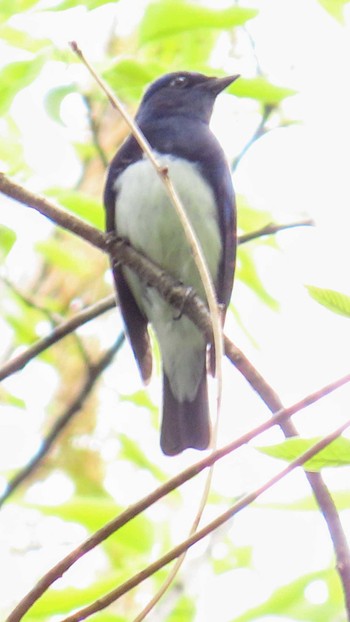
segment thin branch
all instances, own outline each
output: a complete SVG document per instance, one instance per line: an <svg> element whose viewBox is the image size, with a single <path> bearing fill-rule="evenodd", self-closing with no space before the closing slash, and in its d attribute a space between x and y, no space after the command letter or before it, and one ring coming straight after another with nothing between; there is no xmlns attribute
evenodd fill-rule
<svg viewBox="0 0 350 622"><path fill-rule="evenodd" d="M276 107L272 105L265 105L263 109L262 116L260 121L256 129L251 137L241 151L236 157L233 161L231 167L232 172L235 172L241 160L250 148L254 142L267 133L268 129L266 128L266 124L272 112Z"/></svg>
<svg viewBox="0 0 350 622"><path fill-rule="evenodd" d="M45 316L52 326L55 326L61 318L58 317L58 314L54 314L51 310L42 305L38 304L37 302L27 295L22 292L5 276L0 276L1 280L12 293L23 302L30 308L40 312Z"/></svg>
<svg viewBox="0 0 350 622"><path fill-rule="evenodd" d="M273 235L283 230L299 227L310 226L316 225L312 219L306 219L292 223L280 224L270 223L259 229L255 231L240 235L238 238L238 244L242 244L261 237L269 235Z"/></svg>
<svg viewBox="0 0 350 622"><path fill-rule="evenodd" d="M14 609L7 622L19 622L23 616L53 583L65 573L77 560L100 544L126 524L159 500L222 458L249 442L275 425L280 425L297 412L313 404L346 384L350 382L350 374L349 374L311 394L289 407L281 410L272 418L256 427L230 443L207 456L169 480L150 494L129 507L118 516L105 525L91 536L48 571Z"/></svg>
<svg viewBox="0 0 350 622"><path fill-rule="evenodd" d="M118 352L124 340L124 333L121 334L116 341L103 355L98 362L89 367L85 381L74 400L57 420L47 435L42 441L40 449L31 459L24 468L20 470L14 478L8 482L5 492L0 497L0 508L14 492L33 472L49 451L59 435L76 414L80 411L84 403L92 391L97 381L102 373L111 362L116 353Z"/></svg>
<svg viewBox="0 0 350 622"><path fill-rule="evenodd" d="M245 496L220 515L217 518L176 546L156 561L150 564L142 571L138 573L125 582L96 601L68 616L61 622L78 622L105 608L175 559L186 552L192 546L207 536L253 502L264 493L298 467L302 466L306 462L327 446L342 434L342 432L350 426L350 420L347 420L344 424L315 444L264 484L255 490ZM12 618L10 617L7 622L17 622L19 618Z"/></svg>
<svg viewBox="0 0 350 622"><path fill-rule="evenodd" d="M0 172L0 192L28 207L32 208L48 218L59 226L84 239L105 252L107 252L106 243L106 237L104 233L93 227L82 220L77 218L68 211L58 207L46 198L35 194L9 179L5 174Z"/></svg>
<svg viewBox="0 0 350 622"><path fill-rule="evenodd" d="M113 239L72 215L57 207L47 200L35 195L9 180L5 175L0 174L0 191L28 206L37 210L58 224L83 238L105 252L109 252L113 259L126 265L135 271L141 279L156 289L168 302L188 316L211 341L211 327L207 308L197 295L188 296L188 291L177 283L174 279L123 241ZM319 473L306 473L307 477L324 516L332 539L337 559L337 563L343 586L348 610L350 618L350 550L335 506L330 494ZM226 355L237 367L268 407L272 413L278 412L283 406L278 396L270 386L251 364L241 351L231 342L226 337L224 342ZM287 437L298 434L295 428L290 422L281 428Z"/></svg>
<svg viewBox="0 0 350 622"><path fill-rule="evenodd" d="M82 97L86 107L92 136L92 141L95 147L97 153L102 164L104 168L107 168L109 163L108 158L99 140L99 127L94 115L91 101L87 94L83 94Z"/></svg>
<svg viewBox="0 0 350 622"><path fill-rule="evenodd" d="M57 326L50 334L36 342L26 350L15 356L0 368L0 381L12 374L24 368L27 363L40 354L48 348L86 323L113 308L116 303L114 295L111 295L100 301L79 312L73 317Z"/></svg>
<svg viewBox="0 0 350 622"><path fill-rule="evenodd" d="M163 166L159 163L149 142L141 131L137 124L132 118L122 104L102 78L98 75L85 56L75 40L69 43L73 51L80 59L107 97L112 105L121 115L144 153L147 157L164 186L179 219L202 283L208 305L215 349L215 374L217 381L217 414L219 410L222 390L222 371L223 341L221 315L212 278L198 238L190 222L185 209L169 175L168 168Z"/></svg>

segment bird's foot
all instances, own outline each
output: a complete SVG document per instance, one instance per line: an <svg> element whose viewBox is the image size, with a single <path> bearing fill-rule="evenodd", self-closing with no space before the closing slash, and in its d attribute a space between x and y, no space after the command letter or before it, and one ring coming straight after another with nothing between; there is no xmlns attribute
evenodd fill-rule
<svg viewBox="0 0 350 622"><path fill-rule="evenodd" d="M181 303L181 307L179 308L177 314L173 315L173 320L176 321L180 320L183 314L183 312L186 302L196 294L194 288L190 287L191 286L185 287L183 285L183 298Z"/></svg>

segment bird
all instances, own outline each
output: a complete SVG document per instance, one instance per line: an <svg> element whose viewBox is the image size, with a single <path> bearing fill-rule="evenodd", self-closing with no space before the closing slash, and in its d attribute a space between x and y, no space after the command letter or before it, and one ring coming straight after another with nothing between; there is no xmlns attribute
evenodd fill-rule
<svg viewBox="0 0 350 622"><path fill-rule="evenodd" d="M236 251L236 207L230 169L222 148L209 126L216 97L240 76L214 77L195 72L178 71L166 74L157 79L146 89L135 117L136 123L148 141L160 165L165 167L181 201L202 249L224 317L231 297L234 275ZM189 448L204 450L210 445L211 431L207 384L207 340L191 320L184 314L179 314L151 287L128 268L112 262L113 277L127 334L144 383L149 383L152 370L152 353L148 325L151 324L159 345L162 363L163 385L160 445L164 455L174 456ZM109 165L104 192L107 232L123 239L205 300L203 285L182 227L162 181L132 133L118 150Z"/></svg>

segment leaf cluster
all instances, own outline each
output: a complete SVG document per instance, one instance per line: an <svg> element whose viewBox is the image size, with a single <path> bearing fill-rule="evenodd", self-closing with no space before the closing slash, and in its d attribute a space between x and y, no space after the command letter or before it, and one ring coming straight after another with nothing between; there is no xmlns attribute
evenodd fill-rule
<svg viewBox="0 0 350 622"><path fill-rule="evenodd" d="M53 372L56 389L48 391L37 440L48 449L30 464L20 485L13 488L14 509L25 525L27 512L34 509L39 513L43 534L53 518L65 529L65 537L73 546L76 525L90 535L124 509L132 495L141 496L147 488L166 482L173 468L148 454L149 440L156 443L158 411L151 393L130 382L131 364L121 345L112 351L118 320L113 311L81 327L39 354L28 367L37 371L38 382L33 389L46 395L46 380ZM81 218L101 231L104 227L101 193L107 161L125 137L125 128L112 113L95 85L81 82L79 69L69 50L58 50L48 38L35 37L22 17L44 13L39 0L2 0L0 7L0 38L9 59L0 69L2 130L0 138L0 160L7 173L27 182L37 178L40 189L66 211ZM81 240L51 225L42 236L30 238L35 227L29 219L24 247L34 260L24 278L16 278L15 259L23 245L23 231L12 219L0 226L0 312L8 336L2 356L6 359L16 355L21 347L31 348L44 336L111 292L106 257ZM105 53L99 64L102 76L133 110L146 85L164 72L181 68L223 75L228 64L240 69L235 43L252 20L259 18L259 8L236 5L223 9L198 2L181 0L156 0L147 4L135 30L125 37L113 32L105 39ZM152 561L155 555L164 554L174 542L172 518L189 499L179 490L158 505L135 519L103 544L101 559L83 587L75 587L73 579L68 586L49 590L24 618L27 622L41 622L54 615L67 615L101 596ZM46 85L40 107L72 150L81 170L74 187L52 186L28 158L16 113L16 102L32 96L50 68L71 69L57 86ZM264 603L235 618L235 622L271 616L288 616L290 620L341 619L343 605L340 584L333 567L306 574L283 586L272 589ZM258 130L253 140L286 123L282 105L295 91L287 86L273 83L257 66L255 75L241 78L231 89L242 105L249 101L258 117ZM254 300L266 310L276 313L280 304L266 288L255 254L262 246L278 253L277 238L263 234L240 246L236 279L253 294ZM255 575L254 546L235 545L228 526L223 534L224 554L212 555L210 540L202 561L215 578L231 573L233 581L242 568ZM97 614L94 619L104 622L129 620L138 613L138 603L159 587L167 574L163 569L137 595L130 593L124 602ZM25 420L33 396L30 385L20 388L11 381L2 385L0 396L1 408ZM174 622L193 621L196 610L195 599L181 578L172 589L173 606L165 619ZM271 212L255 208L246 197L239 196L239 232L241 236L262 229L274 220ZM46 501L29 503L24 497L27 490L35 496L36 485L51 484L54 474L63 473L73 492L53 506ZM44 10L51 24L59 13L66 12L67 21L77 5L94 15L116 2L111 0L59 0ZM327 466L349 465L349 448L345 439L339 439L307 464L315 472ZM309 286L309 294L328 309L350 317L349 295ZM309 439L291 439L263 450L267 455L291 461L309 446ZM84 116L84 136L77 138L64 110L77 99ZM328 592L326 603L316 607L306 596L308 587L320 580ZM219 66L212 66L213 53L222 39L230 42L230 57ZM345 2L319 2L335 18L340 19ZM226 496L215 493L213 510L228 503ZM1 474L10 484L16 474L6 465ZM252 512L281 512L280 507L252 508ZM344 495L339 506L349 509L349 496ZM116 354L118 358L111 374L107 368ZM22 15L21 27L12 19L15 13ZM311 496L305 502L305 512L312 505ZM102 410L114 413L101 418ZM236 308L236 318L245 325ZM110 359L104 356L109 347ZM287 514L291 505L282 508Z"/></svg>

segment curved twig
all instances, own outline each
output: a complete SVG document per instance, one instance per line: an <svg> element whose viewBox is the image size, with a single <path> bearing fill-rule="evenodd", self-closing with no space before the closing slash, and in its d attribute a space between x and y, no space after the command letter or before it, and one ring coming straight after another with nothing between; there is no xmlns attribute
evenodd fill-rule
<svg viewBox="0 0 350 622"><path fill-rule="evenodd" d="M25 596L12 613L7 622L18 622L22 617L50 586L68 570L75 562L129 522L159 500L222 458L276 425L281 425L296 413L321 399L350 381L350 374L307 396L295 404L276 413L274 417L209 455L172 478L135 504L131 505L117 517L105 525L91 536L46 573L32 590Z"/></svg>
<svg viewBox="0 0 350 622"><path fill-rule="evenodd" d="M15 491L33 472L47 454L59 435L72 419L76 413L80 411L84 402L90 394L97 381L102 373L111 362L116 353L118 352L124 340L124 333L121 333L115 343L105 352L97 363L89 366L85 381L73 401L63 413L55 422L50 431L41 442L40 449L30 460L8 483L4 492L0 497L0 508Z"/></svg>
<svg viewBox="0 0 350 622"><path fill-rule="evenodd" d="M161 295L177 308L190 317L198 327L206 333L211 335L211 328L207 308L198 296L185 296L182 287L149 260L138 253L130 246L120 241L112 241L104 234L71 214L57 207L47 200L32 193L11 181L4 175L0 173L0 191L28 206L37 210L60 226L83 238L103 251L111 253L114 259L123 263L135 271L139 277L157 289ZM342 581L348 613L350 618L350 550L337 510L330 494L319 473L306 473L307 477L326 521L334 547L337 559L337 565ZM270 386L234 344L225 338L225 353L236 366L257 393L266 404L272 413L278 412L283 406L278 396ZM298 434L296 430L290 422L282 427L283 431L287 437Z"/></svg>

